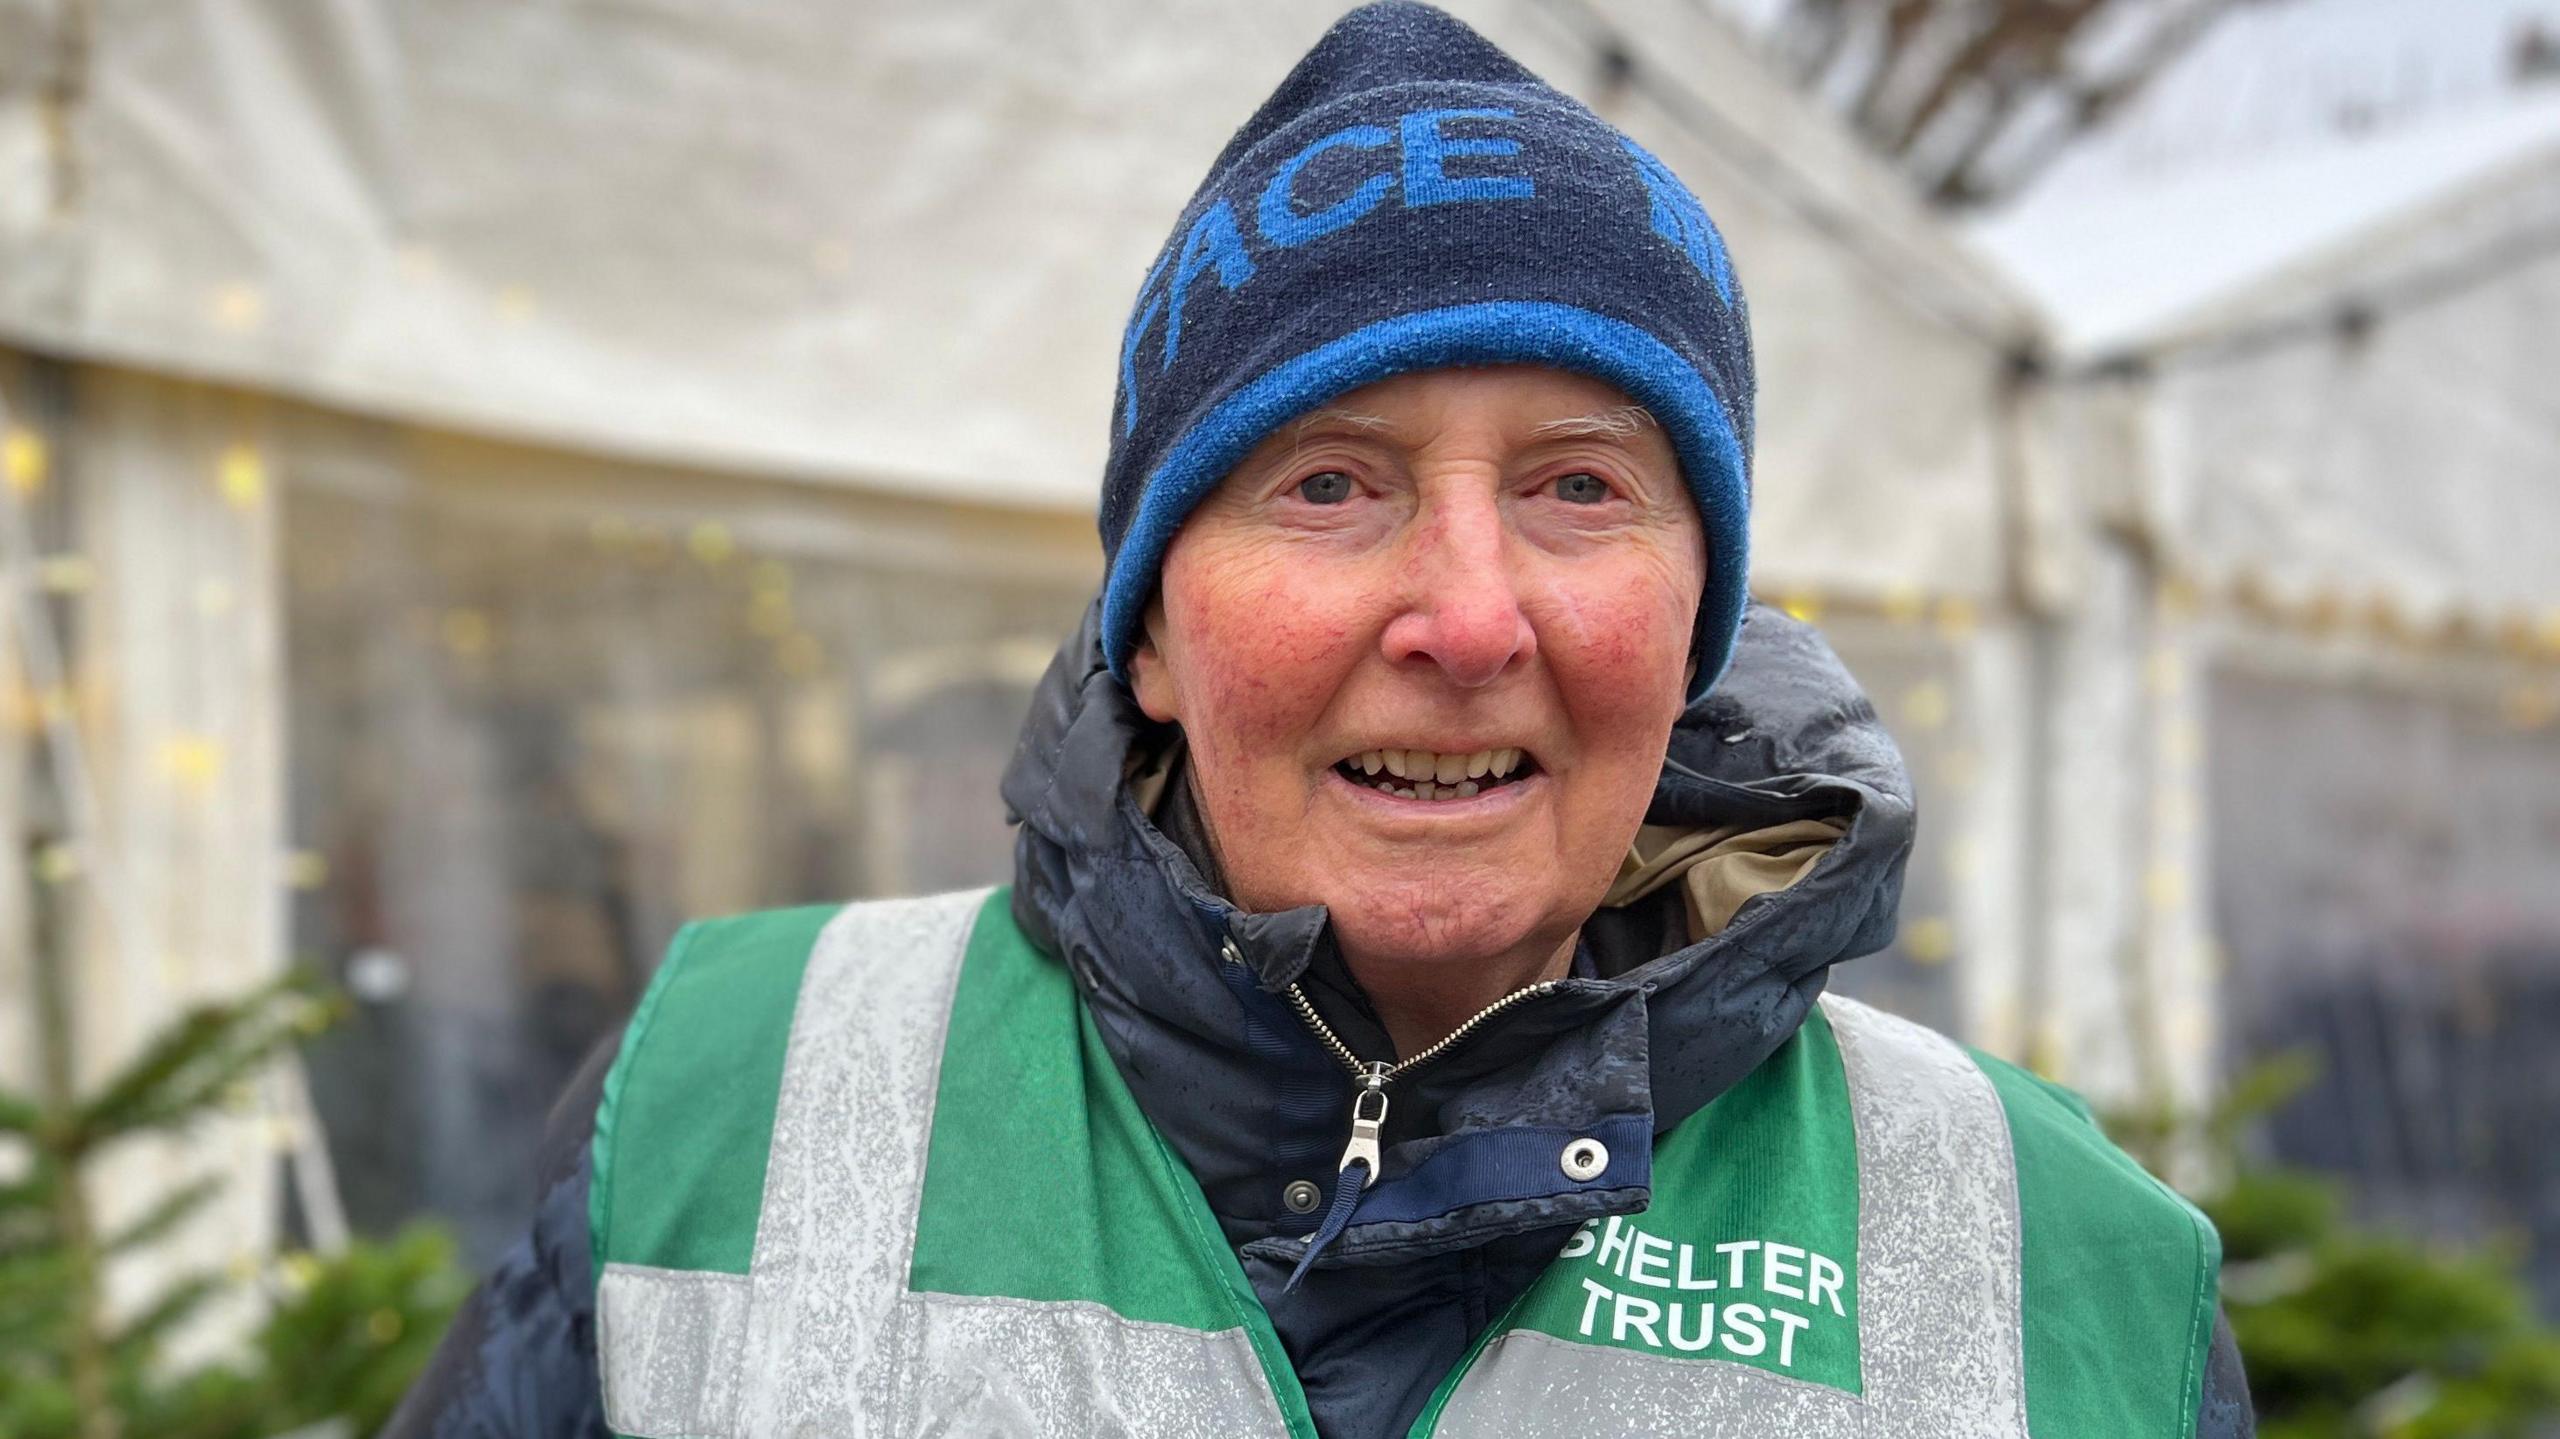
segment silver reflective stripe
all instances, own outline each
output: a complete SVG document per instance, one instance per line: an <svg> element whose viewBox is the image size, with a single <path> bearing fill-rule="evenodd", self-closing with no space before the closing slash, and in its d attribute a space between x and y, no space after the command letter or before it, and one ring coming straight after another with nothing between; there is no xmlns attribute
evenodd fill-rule
<svg viewBox="0 0 2560 1439"><path fill-rule="evenodd" d="M2022 1354L2020 1235L2013 1159L2004 1111L1988 1080L1957 1045L1933 1032L1848 1000L1822 1000L1841 1050L1855 1131L1861 1197L1857 1265L1862 1397L1727 1361L1673 1358L1512 1331L1487 1346L1454 1391L1436 1432L1447 1435L1588 1436L1785 1434L1794 1439L2000 1439L2027 1435Z"/></svg>
<svg viewBox="0 0 2560 1439"><path fill-rule="evenodd" d="M750 1275L646 1273L609 1265L599 1296L599 1345L606 1421L617 1432L657 1439L720 1439L753 1434L899 1432L890 1415L900 1340L897 1317L949 1000L983 890L924 899L848 905L826 924L813 947L794 1010ZM717 1313L738 1327L736 1338L665 1319L653 1330L640 1316ZM703 1345L692 1363L647 1358L644 1339L670 1351L689 1337Z"/></svg>
<svg viewBox="0 0 2560 1439"><path fill-rule="evenodd" d="M1861 1207L1858 1273L1862 1380L1879 1435L2026 1435L2022 1332L2022 1261L2015 1165L2005 1111L1989 1080L1957 1044L1923 1027L1846 999L1824 999L1842 1056L1856 1128Z"/></svg>
<svg viewBox="0 0 2560 1439"><path fill-rule="evenodd" d="M1694 1436L1698 1439L1756 1439L1760 1436L1817 1439L1868 1434L1869 1407L1856 1396L1732 1362L1683 1359L1572 1341L1515 1329L1489 1343L1462 1380L1433 1432L1437 1435L1588 1439L1592 1436Z"/></svg>
<svg viewBox="0 0 2560 1439"><path fill-rule="evenodd" d="M608 1422L617 1432L659 1439L742 1439L747 1436L1195 1434L1280 1435L1286 1428L1244 1331L1205 1332L1126 1320L1099 1305L908 1293L907 1279L948 1015L971 928L989 891L847 906L817 938L794 1012L749 1277L609 1267L598 1314ZM1036 1242L1036 1235L993 1235L990 1242Z"/></svg>
<svg viewBox="0 0 2560 1439"><path fill-rule="evenodd" d="M608 1423L621 1432L671 1436L710 1436L730 1433L739 1398L739 1361L745 1349L750 1281L747 1276L609 1263L600 1281L597 1315L599 1369Z"/></svg>
<svg viewBox="0 0 2560 1439"><path fill-rule="evenodd" d="M933 1431L958 1435L1040 1435L1071 1439L1102 1435L1165 1436L1283 1435L1286 1427L1249 1341L1241 1328L1208 1333L1179 1326L1131 1321L1098 1304L930 1295L909 1295L908 1309L917 1326L915 1410Z"/></svg>

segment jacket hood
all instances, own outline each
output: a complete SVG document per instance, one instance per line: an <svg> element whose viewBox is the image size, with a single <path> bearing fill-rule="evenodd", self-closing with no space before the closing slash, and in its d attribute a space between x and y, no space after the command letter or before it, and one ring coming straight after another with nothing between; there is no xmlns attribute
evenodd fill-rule
<svg viewBox="0 0 2560 1439"><path fill-rule="evenodd" d="M1678 721L1639 843L1611 900L1588 924L1573 974L1546 997L1516 1006L1448 1054L1397 1082L1380 1178L1362 1197L1353 1223L1318 1265L1375 1263L1642 1207L1650 1198L1651 1140L1736 1083L1794 1033L1834 965L1889 942L1915 821L1907 772L1870 704L1815 630L1756 604L1748 611L1728 674ZM1343 1040L1364 1057L1393 1055L1387 1036L1333 949L1323 906L1254 914L1231 905L1141 803L1142 771L1163 757L1173 732L1148 720L1103 662L1097 607L1055 658L1036 693L1002 791L1018 830L1013 914L1035 943L1070 966L1112 1054L1151 1119L1195 1173L1223 1226L1248 1257L1292 1258L1317 1217L1287 1212L1279 1191L1293 1177L1329 1182L1347 1132L1350 1079L1279 995L1298 981ZM1666 884L1681 859L1733 848L1718 837L1793 826L1801 855L1780 878L1702 920L1700 887ZM1560 1144L1598 1137L1612 1156L1598 1179L1573 1182L1555 1164ZM1808 820L1838 834L1826 847L1801 844Z"/></svg>

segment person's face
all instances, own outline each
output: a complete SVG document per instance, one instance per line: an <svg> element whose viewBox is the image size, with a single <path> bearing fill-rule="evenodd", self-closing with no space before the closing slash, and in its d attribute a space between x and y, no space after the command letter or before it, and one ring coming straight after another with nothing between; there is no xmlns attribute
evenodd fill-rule
<svg viewBox="0 0 2560 1439"><path fill-rule="evenodd" d="M1537 946L1561 947L1602 898L1643 817L1685 695L1691 634L1705 578L1704 532L1665 435L1609 383L1542 368L1514 366L1412 373L1372 384L1273 432L1191 515L1170 546L1131 675L1143 711L1184 730L1198 799L1233 900L1251 911L1326 904L1346 952L1373 961L1460 965Z"/></svg>

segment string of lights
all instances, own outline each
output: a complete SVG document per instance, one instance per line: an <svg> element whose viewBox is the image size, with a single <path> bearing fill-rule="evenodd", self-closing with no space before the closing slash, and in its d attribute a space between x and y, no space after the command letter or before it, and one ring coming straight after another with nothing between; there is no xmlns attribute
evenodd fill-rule
<svg viewBox="0 0 2560 1439"><path fill-rule="evenodd" d="M153 993L142 945L148 926L103 823L99 788L72 699L65 649L51 614L52 597L86 591L90 569L84 556L39 555L27 512L53 473L51 447L40 429L18 421L6 390L0 390L0 567L18 663L35 700L13 707L28 716L41 736L48 770L65 815L70 836L37 855L38 879L50 883L86 882L126 995ZM268 1110L261 1126L285 1161L316 1250L333 1254L346 1246L350 1228L299 1054L288 1049L275 1063L258 1095ZM235 444L218 461L214 480L227 502L245 509L264 498L263 467L253 448ZM197 790L221 756L218 746L199 736L178 735L164 744L161 758L175 780Z"/></svg>

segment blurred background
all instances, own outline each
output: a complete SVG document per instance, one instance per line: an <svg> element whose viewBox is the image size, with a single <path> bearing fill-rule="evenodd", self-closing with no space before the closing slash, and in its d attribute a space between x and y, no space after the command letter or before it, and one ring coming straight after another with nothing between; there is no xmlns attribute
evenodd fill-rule
<svg viewBox="0 0 2560 1439"><path fill-rule="evenodd" d="M1172 218L1232 128L1341 10L1341 0L820 3L711 0L0 0L0 823L0 1096L0 1267L33 1253L100 1339L65 1375L218 1363L332 1289L357 1345L421 1353L452 1291L522 1230L545 1108L691 915L995 881L1010 865L997 782L1030 688L1099 576L1092 515L1125 306ZM1663 156L1722 225L1750 295L1761 366L1756 588L1829 632L1906 749L1922 804L1900 940L1834 983L2079 1086L2203 1197L2260 1173L2292 1186L2222 1218L2242 1301L2291 1320L2243 1325L2265 1405L2346 1343L2316 1323L2392 1282L2455 1285L2416 1331L2486 1325L2469 1361L2387 1338L2300 1433L2471 1433L2447 1398L2512 1370L2512 1419L2560 1396L2543 1317L2560 1301L2560 0L1479 0L1450 8ZM83 1098L133 1080L136 1055L213 1079L125 1115ZM250 1028L290 973L327 982L266 1039L202 1023L204 1004ZM2335 1268L2337 1244L2389 1245L2417 1279ZM171 1287L211 1271L198 1301L128 1344ZM384 1238L423 1218L448 1235L390 1264ZM43 1192L52 1218L11 1230L6 1202ZM95 1210L66 1233L60 1176Z"/></svg>

